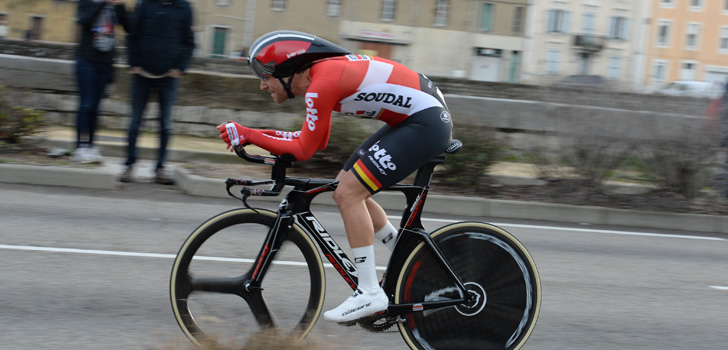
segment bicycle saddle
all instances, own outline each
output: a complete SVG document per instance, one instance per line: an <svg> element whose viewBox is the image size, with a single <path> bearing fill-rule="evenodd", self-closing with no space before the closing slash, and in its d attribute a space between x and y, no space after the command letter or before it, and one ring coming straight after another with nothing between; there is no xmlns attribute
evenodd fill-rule
<svg viewBox="0 0 728 350"><path fill-rule="evenodd" d="M454 154L458 152L462 147L463 145L461 141L456 139L453 139L450 143L450 144L446 149L444 153L449 154Z"/></svg>

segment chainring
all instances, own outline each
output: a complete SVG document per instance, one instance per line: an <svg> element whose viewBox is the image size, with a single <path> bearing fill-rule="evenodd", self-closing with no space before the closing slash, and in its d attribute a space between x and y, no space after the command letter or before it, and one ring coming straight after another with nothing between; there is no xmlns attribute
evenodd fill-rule
<svg viewBox="0 0 728 350"><path fill-rule="evenodd" d="M399 321L397 318L380 315L374 315L366 317L357 320L356 322L361 328L367 331L375 333L382 333L387 331Z"/></svg>

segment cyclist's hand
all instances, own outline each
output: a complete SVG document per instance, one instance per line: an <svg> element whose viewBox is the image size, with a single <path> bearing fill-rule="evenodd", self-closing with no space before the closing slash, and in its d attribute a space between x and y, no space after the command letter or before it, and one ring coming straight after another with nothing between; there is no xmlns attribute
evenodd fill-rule
<svg viewBox="0 0 728 350"><path fill-rule="evenodd" d="M249 129L235 122L230 121L223 124L218 125L217 127L220 133L221 139L226 142L227 148L232 152L236 148L241 147L246 144L246 140L245 135Z"/></svg>

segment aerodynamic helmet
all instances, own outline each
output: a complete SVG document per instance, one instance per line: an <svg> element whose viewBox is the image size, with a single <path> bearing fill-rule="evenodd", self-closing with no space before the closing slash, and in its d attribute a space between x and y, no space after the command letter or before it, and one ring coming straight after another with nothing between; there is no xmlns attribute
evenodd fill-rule
<svg viewBox="0 0 728 350"><path fill-rule="evenodd" d="M296 31L281 30L268 33L262 36L253 43L249 51L248 62L254 74L261 79L266 79L270 77L281 78L291 76L308 64L324 58L347 55L349 51L331 42L311 34Z"/></svg>

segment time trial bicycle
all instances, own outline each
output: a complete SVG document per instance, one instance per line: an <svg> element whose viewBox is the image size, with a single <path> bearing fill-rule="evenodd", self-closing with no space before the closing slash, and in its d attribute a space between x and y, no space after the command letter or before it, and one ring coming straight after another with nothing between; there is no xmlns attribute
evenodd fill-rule
<svg viewBox="0 0 728 350"><path fill-rule="evenodd" d="M286 171L295 161L292 157L251 155L239 147L235 152L246 161L271 165L271 180L259 181L228 179L226 183L228 195L242 200L245 206L218 214L197 227L181 246L173 265L170 284L170 297L175 318L188 339L200 347L225 343L244 344L262 330L275 329L278 333L302 339L311 332L322 312L326 287L324 256L352 290L357 288L357 270L341 247L311 212L311 202L318 195L335 190L338 182L334 180L286 176ZM412 184L397 184L384 190L402 192L406 200L398 237L381 283L390 300L387 310L354 322L368 331L381 332L396 326L410 349L520 349L534 329L541 305L541 284L535 263L523 245L512 235L500 227L478 221L463 221L447 225L430 232L425 231L421 217L435 166L446 159L441 155L419 168ZM277 212L248 206L247 199L251 196L277 196L285 189L290 189L279 205ZM463 144L454 139L446 153L456 153ZM243 186L240 198L231 192L232 186ZM269 190L254 186L272 184Z"/></svg>

